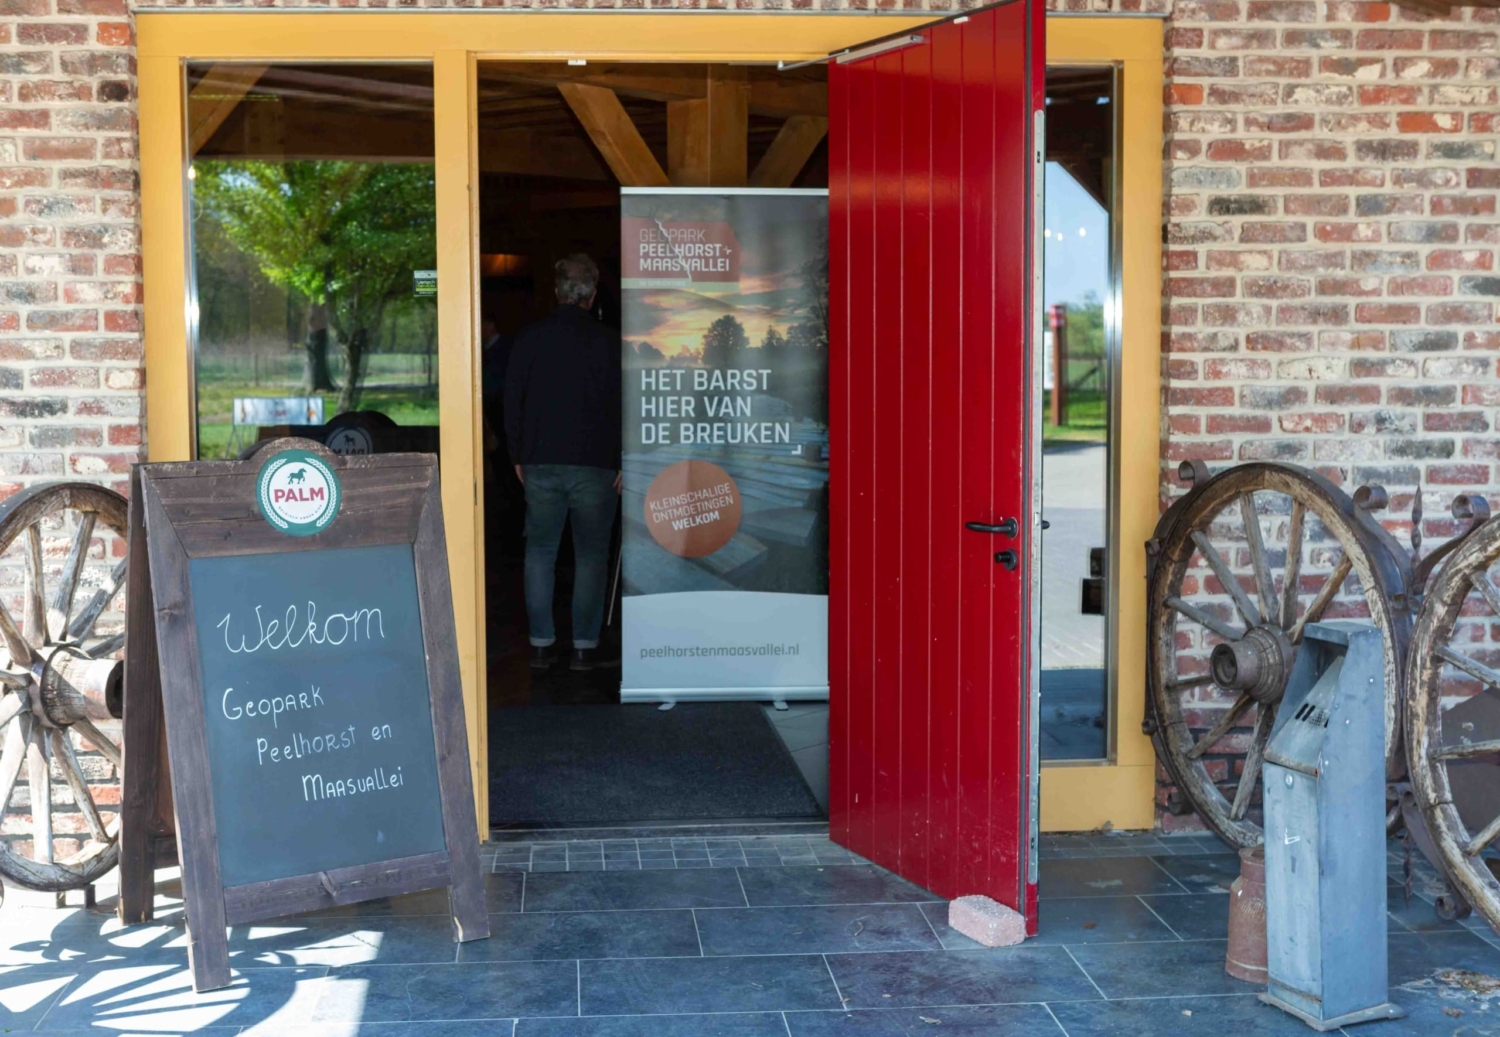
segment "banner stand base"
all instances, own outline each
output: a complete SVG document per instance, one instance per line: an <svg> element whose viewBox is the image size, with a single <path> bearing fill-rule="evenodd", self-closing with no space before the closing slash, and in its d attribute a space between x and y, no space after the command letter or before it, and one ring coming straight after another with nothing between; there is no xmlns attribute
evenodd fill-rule
<svg viewBox="0 0 1500 1037"><path fill-rule="evenodd" d="M778 701L827 701L829 697L828 685L803 687L731 688L661 688L655 689L621 688L621 703L664 703L698 701L762 701L768 703Z"/></svg>

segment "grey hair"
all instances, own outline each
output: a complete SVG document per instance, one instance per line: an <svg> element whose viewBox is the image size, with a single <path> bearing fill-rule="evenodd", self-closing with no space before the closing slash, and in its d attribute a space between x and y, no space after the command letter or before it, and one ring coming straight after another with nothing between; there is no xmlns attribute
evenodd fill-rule
<svg viewBox="0 0 1500 1037"><path fill-rule="evenodd" d="M596 291L599 278L599 268L593 259L585 253L575 253L555 263L555 289L559 301L565 304L578 305L587 304Z"/></svg>

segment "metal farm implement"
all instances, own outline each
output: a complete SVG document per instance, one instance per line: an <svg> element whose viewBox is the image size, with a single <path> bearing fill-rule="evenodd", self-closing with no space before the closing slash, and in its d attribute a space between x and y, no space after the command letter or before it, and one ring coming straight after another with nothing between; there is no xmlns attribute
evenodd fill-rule
<svg viewBox="0 0 1500 1037"><path fill-rule="evenodd" d="M1349 618L1378 627L1384 647L1387 828L1401 830L1448 882L1436 908L1442 918L1463 918L1473 909L1500 932L1500 855L1500 705L1500 592L1490 572L1500 557L1500 525L1481 496L1458 495L1452 502L1451 539L1421 557L1422 506L1420 491L1413 500L1410 553L1372 514L1390 506L1382 487L1362 486L1352 497L1321 475L1292 465L1252 462L1211 475L1203 462L1184 462L1178 473L1192 488L1167 510L1148 544L1148 701L1144 727L1175 786L1165 806L1176 815L1195 811L1217 835L1240 848L1261 842L1262 758L1306 623Z"/></svg>

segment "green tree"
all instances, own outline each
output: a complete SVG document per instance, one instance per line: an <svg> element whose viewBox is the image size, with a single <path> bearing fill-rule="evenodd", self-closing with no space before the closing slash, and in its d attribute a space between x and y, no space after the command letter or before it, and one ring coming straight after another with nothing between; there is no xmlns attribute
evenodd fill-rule
<svg viewBox="0 0 1500 1037"><path fill-rule="evenodd" d="M775 361L782 357L787 346L787 338L773 325L769 325L761 344L761 348L765 354L767 361Z"/></svg>
<svg viewBox="0 0 1500 1037"><path fill-rule="evenodd" d="M344 353L347 371L337 402L338 413L358 408L366 357L390 301L410 293L412 270L435 267L435 190L431 165L334 161L204 161L196 164L195 201L217 220L232 243L255 259L266 279L302 294L309 302L306 381L309 391L334 389L326 361L330 329Z"/></svg>
<svg viewBox="0 0 1500 1037"><path fill-rule="evenodd" d="M713 322L703 336L703 363L706 367L723 369L732 366L741 352L749 346L749 339L742 324L732 314L725 314Z"/></svg>

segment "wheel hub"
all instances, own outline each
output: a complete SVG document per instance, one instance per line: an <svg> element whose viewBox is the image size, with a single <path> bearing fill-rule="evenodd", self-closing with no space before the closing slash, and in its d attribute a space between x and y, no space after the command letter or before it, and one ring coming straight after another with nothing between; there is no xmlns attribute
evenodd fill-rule
<svg viewBox="0 0 1500 1037"><path fill-rule="evenodd" d="M1261 625L1252 629L1239 641L1221 643L1213 649L1210 661L1211 672L1217 684L1228 689L1244 692L1261 704L1274 704L1282 698L1295 656L1295 648L1284 631L1273 625Z"/></svg>

